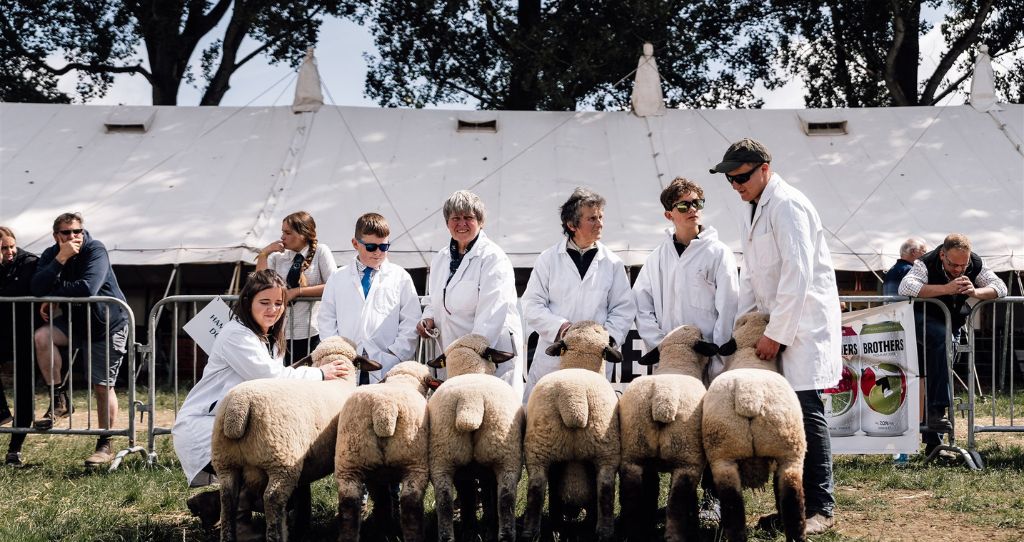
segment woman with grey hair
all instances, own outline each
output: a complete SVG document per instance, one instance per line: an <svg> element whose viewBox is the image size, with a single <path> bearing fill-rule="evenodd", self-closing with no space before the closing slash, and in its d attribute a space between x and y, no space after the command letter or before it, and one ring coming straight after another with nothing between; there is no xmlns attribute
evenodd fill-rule
<svg viewBox="0 0 1024 542"><path fill-rule="evenodd" d="M485 208L479 197L471 192L460 190L452 194L444 204L443 213L451 238L449 245L438 252L432 260L428 282L430 296L416 331L423 337L436 337L442 349L466 334L478 334L486 337L494 349L516 353L515 358L499 365L495 374L510 384L517 394L521 394L523 389L522 327L517 306L517 296L513 269L510 259L483 231Z"/></svg>
<svg viewBox="0 0 1024 542"><path fill-rule="evenodd" d="M604 326L610 335L618 344L622 343L636 314L636 307L624 265L621 259L599 241L603 228L605 198L588 189L578 186L560 209L561 226L566 237L547 249L538 256L522 299L523 314L529 327L536 331L540 337L528 375L524 399L525 403L534 385L545 375L557 369L559 364L558 358L545 354L546 348L560 339L562 334L572 323L584 320L593 320ZM612 364L606 364L606 374L610 379L616 367Z"/></svg>

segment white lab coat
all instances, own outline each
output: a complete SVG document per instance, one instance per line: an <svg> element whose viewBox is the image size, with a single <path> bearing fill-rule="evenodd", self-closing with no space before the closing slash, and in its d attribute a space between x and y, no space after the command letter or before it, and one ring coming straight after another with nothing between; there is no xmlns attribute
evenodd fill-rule
<svg viewBox="0 0 1024 542"><path fill-rule="evenodd" d="M382 370L370 372L370 382L379 381L388 370L399 362L414 359L417 343L416 325L422 316L419 301L411 276L404 268L385 260L378 271L372 275L368 297L364 298L360 273L355 262L336 270L328 280L323 293L318 320L321 338L340 336L348 338L357 344L357 351L382 364Z"/></svg>
<svg viewBox="0 0 1024 542"><path fill-rule="evenodd" d="M603 325L618 345L622 344L636 313L636 306L630 291L629 279L621 259L601 243L597 242L597 253L582 279L576 266L567 251L568 237L541 253L536 260L522 300L523 315L528 326L539 334L539 340L529 369L524 397L524 403L538 380L559 368L559 358L545 354L546 348L553 343L563 323L591 320ZM610 379L618 368L617 364L605 363L606 376Z"/></svg>
<svg viewBox="0 0 1024 542"><path fill-rule="evenodd" d="M731 339L738 303L738 273L735 259L729 247L720 241L715 228L704 226L698 237L691 241L681 256L674 247L674 228L669 228L663 241L647 258L633 286L633 293L637 306L636 327L648 351L659 345L666 335L677 327L685 324L699 327L705 340L720 345ZM712 379L724 369L724 361L716 355L709 366L709 375Z"/></svg>
<svg viewBox="0 0 1024 542"><path fill-rule="evenodd" d="M281 358L271 357L267 347L256 334L233 318L223 328L215 340L208 362L200 379L187 395L178 413L172 429L173 446L187 478L192 486L206 485L212 482L201 470L210 462L213 424L220 401L231 388L244 381L265 378L290 378L320 380L324 377L321 369L309 367L292 368L283 366Z"/></svg>
<svg viewBox="0 0 1024 542"><path fill-rule="evenodd" d="M496 244L489 240L484 232L480 231L477 240L464 257L454 276L448 281L451 258L449 246L445 246L433 257L429 277L429 299L423 313L423 318L432 318L440 334L438 340L442 350L462 336L473 333L485 336L493 348L517 354L515 358L498 365L495 375L510 384L518 396L522 394L524 378L523 370L524 362L521 319L518 311L514 272L510 259ZM438 378L444 378L445 370L438 370Z"/></svg>
<svg viewBox="0 0 1024 542"><path fill-rule="evenodd" d="M777 174L773 174L758 201L752 224L745 208L742 220L742 244L744 259L740 277L740 298L738 316L755 309L771 315L764 335L788 347L780 356L781 371L796 391L823 389L837 385L841 372L841 315L834 269L820 218L810 201Z"/></svg>

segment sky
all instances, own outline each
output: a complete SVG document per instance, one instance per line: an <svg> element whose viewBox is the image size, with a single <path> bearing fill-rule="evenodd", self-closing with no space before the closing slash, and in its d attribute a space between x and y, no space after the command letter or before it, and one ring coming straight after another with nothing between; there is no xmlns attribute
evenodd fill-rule
<svg viewBox="0 0 1024 542"><path fill-rule="evenodd" d="M325 103L337 105L376 107L376 103L364 96L364 81L368 69L363 52L374 52L375 47L369 30L349 20L329 18L323 24L316 50L319 71L325 91ZM220 104L226 106L246 106L289 105L293 98L296 71L285 64L270 65L262 55L250 61L233 75L230 89ZM151 90L145 79L140 76L117 75L113 86L104 97L91 100L86 103L106 105L151 105ZM804 107L803 96L805 87L799 79L793 79L782 88L767 92L761 85L754 92L765 101L764 107L774 109L798 109ZM937 24L921 41L922 62L920 73L929 75L936 65L945 47ZM198 105L202 93L199 88L183 83L178 95L178 104L183 106ZM73 94L76 79L73 73L61 77L58 87L64 91ZM472 104L455 104L434 106L445 109L473 109ZM952 93L944 105L963 104L964 97ZM198 66L198 56L211 39L207 39L196 48L192 65ZM258 45L248 39L243 45L240 57ZM223 34L223 25L209 34L210 38ZM51 65L61 65L60 58L51 58ZM197 79L202 80L197 70Z"/></svg>

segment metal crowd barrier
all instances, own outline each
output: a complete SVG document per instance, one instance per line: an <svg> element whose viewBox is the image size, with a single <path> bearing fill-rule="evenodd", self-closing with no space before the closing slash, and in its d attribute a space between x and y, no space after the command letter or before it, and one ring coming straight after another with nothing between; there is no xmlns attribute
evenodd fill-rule
<svg viewBox="0 0 1024 542"><path fill-rule="evenodd" d="M190 320L207 304L218 297L230 305L239 299L237 295L180 295L166 297L157 302L150 311L147 330L148 344L140 347L149 368L150 401L142 409L148 412L148 438L149 464L155 464L157 457L155 440L157 436L171 434L171 428L156 424L155 394L157 389L169 389L172 395L171 410L175 417L185 397L201 376L200 362L205 362L207 355L182 328ZM424 362L435 357L435 341L421 339L415 359ZM319 297L295 298L288 314L299 304L313 305L320 301ZM287 326L295 331L295 320L289 319ZM311 321L314 311L310 310L306 315ZM183 367L186 374L180 374Z"/></svg>
<svg viewBox="0 0 1024 542"><path fill-rule="evenodd" d="M32 400L32 419L36 419L35 408L37 360L34 339L37 328L49 327L51 335L54 329L54 320L57 316L56 309L68 316L75 306L83 306L88 313L84 330L74 328L72 319L68 318L68 346L52 348L49 362L50 372L54 369L55 358L51 355L54 350L61 350L64 379L69 402L73 404L75 398L74 371L84 363L86 406L84 427L76 427L80 421L72 414L64 420L55 420L52 429L36 429L32 423L27 427L16 427L17 420L9 427L0 427L0 433L18 434L120 436L128 438L128 447L118 451L109 468L110 472L117 469L124 457L130 453L147 454L146 449L136 445L136 424L134 413L142 403L137 399L135 382L136 368L135 317L130 307L122 300L107 296L81 297L22 297L0 298L0 310L7 311L2 305L10 305L11 324L10 333L10 348L3 351L17 357L20 341L28 341L31 360L29 365ZM111 428L100 428L94 418L92 371L93 363L103 363L108 374L110 365L110 353L108 348L104 360L92 360L93 331L92 326L92 304L101 304L109 322L110 304L118 305L127 315L126 351L118 375L118 380L127 379L127 408L119 410L121 420L110 420ZM24 392L17 383L25 376L17 373L25 369L23 360L13 360L13 391L15 421L20 417L17 409L20 402L18 395ZM30 332L21 337L17 334L19 306L28 304L31 315ZM48 322L43 321L37 303L49 303L53 309ZM49 398L48 406L54 409L54 391L61 384L55 383L47 386ZM105 339L108 345L111 339L111 329L107 327ZM79 343L81 333L85 334L84 342ZM123 422L126 427L118 429L119 422Z"/></svg>
<svg viewBox="0 0 1024 542"><path fill-rule="evenodd" d="M1024 423L1018 418L1017 401L1024 399L1015 375L1024 373L1024 345L1017 346L1015 329L1016 315L1024 306L1024 297L1006 297L1000 299L979 301L972 309L968 321L968 342L961 351L966 352L968 359L969 381L979 383L976 394L975 385L968 386L968 427L967 450L979 468L983 468L983 462L976 446L976 434L981 433L1024 433ZM975 324L985 327L992 342L990 350L989 393L985 395L980 386L979 358L980 342ZM978 402L986 403L984 418L979 415ZM1000 412L998 407L1002 404L1007 405L1005 412Z"/></svg>
<svg viewBox="0 0 1024 542"><path fill-rule="evenodd" d="M846 303L846 311L860 310L883 304L909 301L916 305L921 304L924 316L927 318L929 311L939 311L945 324L945 331L943 339L945 343L945 365L950 385L949 393L951 400L948 417L953 424L952 432L946 433L946 439L937 446L924 461L928 464L943 451L953 452L973 471L981 468L980 462L966 449L957 444L955 422L954 417L956 412L966 412L968 419L973 418L973 400L965 404L956 402L957 383L973 391L973 386L969 386L958 378L954 370L957 352L961 351L959 344L954 348L951 316L948 309L941 301L931 298L911 298L903 296L840 296L840 301ZM925 416L922 422L922 430L927 421L927 390L926 383L928 362L927 351L919 354L924 362L921 373L922 405ZM916 338L916 315L915 318L915 329L905 330L907 336ZM927 327L925 327L923 341L929 342Z"/></svg>

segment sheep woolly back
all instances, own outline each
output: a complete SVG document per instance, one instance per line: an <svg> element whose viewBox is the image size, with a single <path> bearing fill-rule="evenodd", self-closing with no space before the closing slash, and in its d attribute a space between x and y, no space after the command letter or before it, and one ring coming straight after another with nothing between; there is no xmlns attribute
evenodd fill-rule
<svg viewBox="0 0 1024 542"><path fill-rule="evenodd" d="M564 334L562 339L567 347L560 357L560 369L576 368L585 369L604 374L604 349L609 346L609 334L601 325L593 321L586 320L577 322L570 326Z"/></svg>
<svg viewBox="0 0 1024 542"><path fill-rule="evenodd" d="M477 334L468 334L451 343L445 351L446 361L446 374L449 379L463 374L486 374L493 375L496 369L495 365L482 357L483 352L490 346L486 338Z"/></svg>
<svg viewBox="0 0 1024 542"><path fill-rule="evenodd" d="M241 439L246 433L248 426L251 400L261 398L256 395L245 393L230 394L230 400L224 402L222 433L225 437L232 439ZM356 356L355 344L348 339L341 337L330 337L321 342L312 354L314 365L318 366L341 359L351 362ZM352 380L355 373L354 366L351 366L346 380Z"/></svg>
<svg viewBox="0 0 1024 542"><path fill-rule="evenodd" d="M425 378L429 377L429 369L423 364L413 361L406 361L398 364L386 373L384 384L400 384L412 387L425 396L426 390ZM377 404L371 414L373 430L377 437L382 438L393 437L397 428L399 415L399 403L392 401L385 401Z"/></svg>

